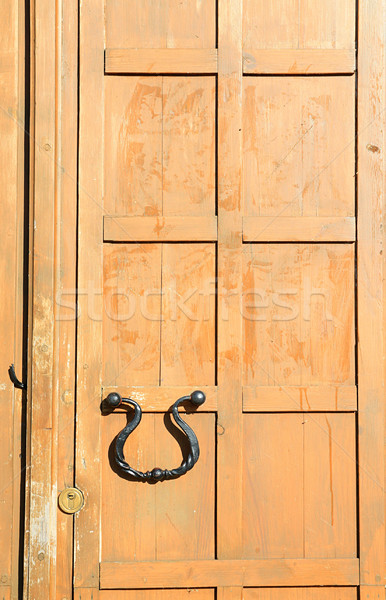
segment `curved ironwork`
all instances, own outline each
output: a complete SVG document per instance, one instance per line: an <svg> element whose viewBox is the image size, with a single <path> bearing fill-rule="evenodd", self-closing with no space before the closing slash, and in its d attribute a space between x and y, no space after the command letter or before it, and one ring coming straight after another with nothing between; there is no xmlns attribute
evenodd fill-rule
<svg viewBox="0 0 386 600"><path fill-rule="evenodd" d="M103 403L103 408L112 410L123 405L131 406L134 410L134 415L132 419L117 436L115 446L114 460L118 468L135 480L153 483L166 480L175 479L183 475L188 471L193 468L199 457L199 444L195 433L181 417L177 408L185 401L189 401L197 407L203 404L206 398L204 393L198 390L193 392L190 396L184 396L178 399L172 406L172 414L175 422L187 437L189 444L189 453L179 467L170 470L156 467L149 471L144 472L138 471L129 465L125 459L123 449L129 435L136 429L140 422L142 417L142 411L140 405L130 398L122 398L119 393L113 392L109 394Z"/></svg>

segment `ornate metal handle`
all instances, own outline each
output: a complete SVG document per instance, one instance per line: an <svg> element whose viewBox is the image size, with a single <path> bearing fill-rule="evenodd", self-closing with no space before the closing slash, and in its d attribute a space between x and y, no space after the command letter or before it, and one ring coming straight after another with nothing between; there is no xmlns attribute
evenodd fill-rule
<svg viewBox="0 0 386 600"><path fill-rule="evenodd" d="M127 439L140 423L142 416L142 411L140 405L132 399L126 398L122 398L119 393L114 392L109 394L102 404L102 408L113 410L118 407L124 405L128 405L134 408L134 417L117 436L114 456L115 462L119 469L129 475L132 479L152 483L165 480L175 479L183 475L188 471L193 468L199 457L199 446L197 438L194 432L181 417L178 411L178 406L183 402L188 400L197 407L203 404L206 398L203 392L198 390L193 392L190 396L184 396L178 399L172 406L172 414L175 421L185 434L189 442L190 448L187 458L183 460L179 467L170 470L166 469L154 468L150 471L144 472L138 471L131 467L125 460L123 450L124 445Z"/></svg>

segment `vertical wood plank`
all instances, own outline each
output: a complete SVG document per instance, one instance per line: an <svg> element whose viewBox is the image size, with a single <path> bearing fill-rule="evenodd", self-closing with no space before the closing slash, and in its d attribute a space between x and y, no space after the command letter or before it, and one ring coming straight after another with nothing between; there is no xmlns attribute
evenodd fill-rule
<svg viewBox="0 0 386 600"><path fill-rule="evenodd" d="M304 526L303 521L304 508L303 487L304 467L303 462L303 416L295 414L249 414L244 416L243 525L243 557L247 559L260 558L274 558L303 557Z"/></svg>
<svg viewBox="0 0 386 600"><path fill-rule="evenodd" d="M219 62L218 85L218 153L219 157L218 174L218 366L218 389L219 405L218 409L217 510L217 557L222 559L239 557L242 553L242 321L239 303L241 291L242 269L241 151L242 108L242 0L219 0L218 7ZM228 593L220 590L220 594Z"/></svg>
<svg viewBox="0 0 386 600"><path fill-rule="evenodd" d="M75 386L76 328L75 299L76 277L77 176L77 134L78 112L77 100L78 72L78 26L78 0L60 0L58 4L57 23L57 84L58 90L56 192L58 203L56 223L56 253L55 277L57 282L55 302L56 306L55 359L54 371L56 418L53 445L56 456L56 468L55 472L56 494L53 499L56 505L56 495L65 488L74 485ZM57 509L57 523L56 574L51 579L51 598L71 597L73 582L73 518ZM71 308L66 308L65 303L72 304Z"/></svg>
<svg viewBox="0 0 386 600"><path fill-rule="evenodd" d="M0 350L0 436L3 441L0 454L0 563L1 591L5 600L18 597L19 589L19 566L20 496L23 479L21 472L21 430L22 392L14 389L7 372L10 362L14 362L20 374L22 369L23 315L23 249L24 191L24 132L23 128L24 110L24 3L18 0L12 2L0 1L0 13L4 32L0 37L0 96L1 100L0 123L0 160L3 167L0 172L0 234L2 241L0 257L0 279L4 284L0 307L0 339L5 341Z"/></svg>
<svg viewBox="0 0 386 600"><path fill-rule="evenodd" d="M125 385L129 382L134 385L158 385L160 368L161 270L162 245L158 244L104 244L103 329L103 380L106 385Z"/></svg>
<svg viewBox="0 0 386 600"><path fill-rule="evenodd" d="M304 442L304 558L344 558L357 556L356 505L356 464L355 419L354 414L303 414Z"/></svg>
<svg viewBox="0 0 386 600"><path fill-rule="evenodd" d="M75 517L75 554L74 577L75 587L99 588L100 502L100 403L102 372L102 348L103 230L103 211L102 207L103 179L104 53L103 49L104 29L104 7L101 1L84 0L80 8L80 43L79 66L80 84L79 129L79 203L78 252L79 259L78 288L88 292L79 296L80 316L78 320L77 397L76 484L84 492L85 506ZM88 305L91 299L92 314Z"/></svg>
<svg viewBox="0 0 386 600"><path fill-rule="evenodd" d="M163 209L162 214L166 216L179 215L196 216L214 214L215 210L215 81L213 77L164 77L162 90L163 116L163 152L162 163Z"/></svg>
<svg viewBox="0 0 386 600"><path fill-rule="evenodd" d="M237 587L226 587L221 588L220 586L217 591L217 600L243 600L244 597L243 592L243 588Z"/></svg>
<svg viewBox="0 0 386 600"><path fill-rule="evenodd" d="M128 76L105 77L105 106L104 179L104 206L108 214L153 216L162 215L162 77L126 77Z"/></svg>
<svg viewBox="0 0 386 600"><path fill-rule="evenodd" d="M37 0L34 4L34 33L36 42L34 48L34 103L33 124L35 148L32 174L34 187L31 211L34 219L33 235L31 245L33 256L33 268L30 278L32 289L31 310L33 321L30 328L31 344L29 359L30 370L28 375L30 408L29 424L30 428L30 454L32 458L30 468L30 499L28 519L29 533L28 564L29 564L27 597L38 600L50 597L50 581L55 560L56 503L52 502L53 482L52 463L52 421L55 313L53 299L54 273L54 225L56 206L55 198L56 112L55 84L56 80L55 45L56 10L52 10L52 4L47 0Z"/></svg>
<svg viewBox="0 0 386 600"><path fill-rule="evenodd" d="M214 283L215 275L215 244L164 244L162 251L163 255L162 266L162 312L161 335L161 385L213 385L215 380L215 313Z"/></svg>
<svg viewBox="0 0 386 600"><path fill-rule="evenodd" d="M384 462L383 444L384 426L383 337L382 331L383 321L382 273L384 260L382 254L382 217L384 186L385 110L384 106L385 92L384 82L385 68L385 0L362 0L359 4L358 27L358 51L359 55L358 70L358 404L359 484L360 578L361 584L378 585L383 582L385 549Z"/></svg>

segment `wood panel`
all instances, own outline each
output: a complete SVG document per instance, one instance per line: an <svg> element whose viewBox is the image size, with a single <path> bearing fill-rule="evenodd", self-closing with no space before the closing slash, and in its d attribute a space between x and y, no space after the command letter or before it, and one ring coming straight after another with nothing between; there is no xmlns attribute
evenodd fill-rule
<svg viewBox="0 0 386 600"><path fill-rule="evenodd" d="M3 166L0 171L0 233L1 237L0 268L0 280L4 282L0 305L0 339L4 340L0 352L0 433L2 441L0 456L0 558L1 594L8 600L21 594L20 584L23 574L18 558L19 552L23 553L23 545L19 536L22 529L21 491L25 484L21 451L22 445L22 392L14 388L8 377L8 369L11 362L15 363L15 367L21 377L23 366L23 260L24 188L24 133L22 125L24 117L24 2L1 2L0 9L2 32L0 39L0 95L1 99L0 126L1 141L0 148L0 159Z"/></svg>
<svg viewBox="0 0 386 600"><path fill-rule="evenodd" d="M351 77L249 77L244 79L244 140L243 144L244 160L244 188L245 214L259 216L307 216L312 217L353 216L355 208L354 197L355 121L354 117L355 101L355 80Z"/></svg>
<svg viewBox="0 0 386 600"><path fill-rule="evenodd" d="M331 49L302 49L298 48L294 49L262 49L244 48L243 55L243 70L245 74L318 74L345 73L352 74L355 70L355 50ZM256 40L252 41L256 44Z"/></svg>
<svg viewBox="0 0 386 600"><path fill-rule="evenodd" d="M198 49L188 48L181 49L175 48L138 49L120 48L107 48L105 54L105 73L112 73L197 73L201 74L206 73L217 73L217 49L213 48Z"/></svg>
<svg viewBox="0 0 386 600"><path fill-rule="evenodd" d="M146 384L157 385L159 380L160 329L161 309L161 246L156 244L136 245L110 245L104 244L104 284L103 297L104 301L103 320L103 382L108 385Z"/></svg>
<svg viewBox="0 0 386 600"><path fill-rule="evenodd" d="M268 560L220 560L145 562L138 569L138 563L101 563L101 589L118 589L132 586L137 588L178 587L210 587L214 586L231 587L275 586L279 584L283 586L306 586L321 585L352 586L358 584L358 559L290 560L266 559Z"/></svg>
<svg viewBox="0 0 386 600"><path fill-rule="evenodd" d="M385 239L384 225L385 215L385 154L381 149L385 148L386 137L385 100L385 4L383 0L359 2L358 27L359 59L358 66L358 405L359 517L360 537L359 550L361 558L361 584L378 586L384 583L385 571L385 495L384 490L385 462L383 453L385 417L385 364L384 360L385 338L385 314L383 290ZM361 597L366 598L366 590L361 591ZM372 595L375 599L379 590Z"/></svg>
<svg viewBox="0 0 386 600"><path fill-rule="evenodd" d="M304 508L303 485L304 481L302 415L271 415L248 415L244 417L243 520L243 557L248 559L257 558L283 558L304 556L303 543L304 527L303 522Z"/></svg>
<svg viewBox="0 0 386 600"><path fill-rule="evenodd" d="M331 386L319 385L311 386L243 386L243 412L273 412L316 411L357 411L357 391L356 386Z"/></svg>
<svg viewBox="0 0 386 600"><path fill-rule="evenodd" d="M244 250L243 312L244 318L244 385L333 385L338 384L353 385L355 381L354 348L354 249L352 245L250 244Z"/></svg>
<svg viewBox="0 0 386 600"><path fill-rule="evenodd" d="M241 289L242 265L242 197L241 186L242 150L242 0L218 0L218 36L219 58L218 89L218 154L220 158L218 162L218 240L217 275L218 279L217 348L217 371L219 398L217 449L217 558L224 559L236 558L241 555L242 541L242 369L242 318L239 300ZM221 586L226 584L220 580ZM237 595L239 590L233 590Z"/></svg>
<svg viewBox="0 0 386 600"><path fill-rule="evenodd" d="M213 77L117 77L105 79L106 91L105 116L105 208L108 214L154 216L192 215L214 215L215 197L214 165L215 157L215 82Z"/></svg>
<svg viewBox="0 0 386 600"><path fill-rule="evenodd" d="M33 34L38 42L34 54L34 76L37 86L33 91L35 109L32 116L35 147L32 151L33 161L31 176L33 180L33 193L30 210L35 220L30 241L30 250L33 257L33 271L30 277L30 303L29 314L34 316L29 330L28 386L29 398L34 398L34 402L29 402L29 424L30 428L29 451L31 459L29 474L30 480L27 518L29 533L26 549L28 560L28 590L30 597L39 600L49 597L51 578L56 566L55 548L50 543L55 530L56 502L52 502L52 496L56 497L54 435L56 424L53 415L56 396L53 381L55 354L54 326L57 307L53 300L53 284L57 282L53 252L55 245L54 216L58 206L56 191L54 152L55 147L56 115L55 79L56 73L55 54L51 51L55 46L56 15L46 0L35 2L33 16Z"/></svg>
<svg viewBox="0 0 386 600"><path fill-rule="evenodd" d="M313 588L309 589L301 588L276 588L278 589L269 588L253 589L249 588L244 590L244 596L243 600L357 600L357 589L353 587L351 588Z"/></svg>
<svg viewBox="0 0 386 600"><path fill-rule="evenodd" d="M355 217L311 217L303 216L299 217L277 216L263 217L261 216L243 217L243 241L246 242L322 242L351 242L356 240L356 224Z"/></svg>
<svg viewBox="0 0 386 600"><path fill-rule="evenodd" d="M120 241L131 242L136 241L147 242L166 241L173 242L196 241L217 241L217 217L122 217L104 216L104 241Z"/></svg>
<svg viewBox="0 0 386 600"><path fill-rule="evenodd" d="M162 275L162 289L161 358L160 385L183 385L199 383L210 385L215 384L215 248L213 244L164 244L162 251L163 268Z"/></svg>
<svg viewBox="0 0 386 600"><path fill-rule="evenodd" d="M214 384L215 336L215 249L213 244L183 244L105 245L103 330L104 340L104 384L109 385L210 385Z"/></svg>
<svg viewBox="0 0 386 600"><path fill-rule="evenodd" d="M287 414L244 415L244 433L243 530L243 553L245 558L333 558L354 557L356 553L356 492L355 420L353 414L305 414L301 415Z"/></svg>
<svg viewBox="0 0 386 600"><path fill-rule="evenodd" d="M216 7L215 0L208 0L204 2L196 2L196 0L150 0L145 3L141 0L134 0L129 3L125 0L109 0L106 5L106 47L127 48L214 48L216 44Z"/></svg>
<svg viewBox="0 0 386 600"><path fill-rule="evenodd" d="M103 344L103 303L102 299L103 283L103 172L104 58L103 44L104 20L104 8L102 3L91 0L83 0L80 6L79 25L79 103L78 238L78 283L79 292L78 305L81 316L77 324L77 411L75 457L76 461L75 485L83 491L86 503L74 520L74 558L73 587L99 588L100 518L100 480L101 458L100 435L100 395L102 382ZM91 312L88 305L92 297Z"/></svg>
<svg viewBox="0 0 386 600"><path fill-rule="evenodd" d="M315 558L355 557L357 553L356 510L356 466L355 417L351 414L312 414L304 417L304 552L306 557Z"/></svg>
<svg viewBox="0 0 386 600"><path fill-rule="evenodd" d="M184 477L155 486L131 482L118 475L111 462L112 447L116 434L126 425L126 413L122 411L103 417L102 432L102 561L113 561L175 560L179 559L214 558L214 506L215 430L214 415L185 414L184 419L194 430L199 440L201 456L194 468ZM183 437L172 423L169 415L146 414L125 445L125 455L128 462L136 469L147 471L157 466L161 468L175 468L182 462L181 443L184 453L186 449Z"/></svg>
<svg viewBox="0 0 386 600"><path fill-rule="evenodd" d="M333 0L281 0L277 1L244 0L243 21L243 39L245 47L294 49L298 48L343 49L355 49L355 11L356 5L353 0L342 0L338 3Z"/></svg>

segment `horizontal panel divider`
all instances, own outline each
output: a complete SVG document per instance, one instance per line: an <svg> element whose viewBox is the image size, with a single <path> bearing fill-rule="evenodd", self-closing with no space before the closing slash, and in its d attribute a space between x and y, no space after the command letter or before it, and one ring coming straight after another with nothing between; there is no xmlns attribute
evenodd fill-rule
<svg viewBox="0 0 386 600"><path fill-rule="evenodd" d="M216 48L189 48L185 49L173 48L152 48L140 49L118 48L108 48L105 52L105 73L109 74L118 73L149 73L212 74L217 73L218 67L218 52Z"/></svg>
<svg viewBox="0 0 386 600"><path fill-rule="evenodd" d="M207 241L217 241L217 216L194 217L176 216L159 216L155 217L139 216L104 216L104 242L181 242L188 241L192 242Z"/></svg>
<svg viewBox="0 0 386 600"><path fill-rule="evenodd" d="M263 412L267 413L284 412L355 412L357 408L357 386L331 385L310 386L243 386L243 412ZM219 400L217 386L202 386L198 385L184 386L151 386L103 386L102 391L102 400L111 392L117 392L123 397L131 398L140 404L144 412L166 412L178 398L189 395L195 390L199 389L206 394L206 402L198 408L198 412L217 412ZM190 408L187 403L186 408Z"/></svg>
<svg viewBox="0 0 386 600"><path fill-rule="evenodd" d="M286 216L247 216L243 218L243 242L354 242L356 238L356 230L355 217L316 217L302 216L298 217Z"/></svg>
<svg viewBox="0 0 386 600"><path fill-rule="evenodd" d="M123 397L131 398L140 404L143 412L166 412L180 397L189 395L196 390L200 390L206 394L206 402L193 411L196 412L217 412L217 386L208 386L192 385L190 386L114 386L102 387L102 399L106 397L110 392L117 392ZM191 409L191 405L187 403L186 408ZM179 409L183 412L183 408Z"/></svg>
<svg viewBox="0 0 386 600"><path fill-rule="evenodd" d="M357 410L357 391L356 386L340 386L317 385L313 386L243 386L243 412L328 412L332 411L336 412L340 411L344 412Z"/></svg>
<svg viewBox="0 0 386 600"><path fill-rule="evenodd" d="M336 586L359 585L359 561L355 557L346 559L272 559L250 560L197 560L175 561L133 562L101 562L100 567L100 589L113 589L186 588L242 586L248 587L271 586L280 587L289 586L313 586L332 585Z"/></svg>
<svg viewBox="0 0 386 600"><path fill-rule="evenodd" d="M351 74L355 72L356 61L355 50L337 49L250 49L246 48L243 52L243 74L302 74L306 75L315 74Z"/></svg>
<svg viewBox="0 0 386 600"><path fill-rule="evenodd" d="M106 48L105 53L105 74L218 74L218 48ZM256 49L246 48L243 52L243 74L256 74L287 75L302 74L306 75L331 74L354 74L356 66L356 57L355 50L347 49Z"/></svg>

